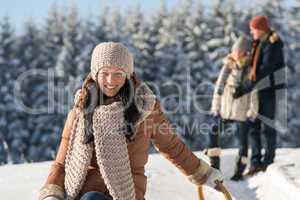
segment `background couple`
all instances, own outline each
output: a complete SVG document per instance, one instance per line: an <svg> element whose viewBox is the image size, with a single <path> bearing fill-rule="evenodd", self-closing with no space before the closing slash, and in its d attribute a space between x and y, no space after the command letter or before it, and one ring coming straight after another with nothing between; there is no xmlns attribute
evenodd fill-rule
<svg viewBox="0 0 300 200"><path fill-rule="evenodd" d="M245 175L250 176L260 171L265 171L268 166L274 161L276 146L276 131L273 125L267 124L261 119L275 120L276 102L277 100L275 94L277 90L285 88L285 84L275 85L279 82L282 83L282 80L275 80L275 72L277 72L285 66L283 54L283 44L277 33L270 28L268 19L264 16L257 16L250 20L249 26L252 40L245 36L240 36L234 44L231 53L224 58L224 63L217 80L214 91L211 110L214 120L219 127L226 127L227 123L235 122L237 125L237 135L239 139L239 153L237 158L235 172L231 179L234 180L241 180L248 161L248 134L251 138L252 149L250 169ZM215 168L220 168L220 161L219 157L221 152L218 144L219 134L219 128L214 128L210 136L210 143L206 152ZM264 156L261 153L262 147L261 138L264 134L266 143Z"/></svg>

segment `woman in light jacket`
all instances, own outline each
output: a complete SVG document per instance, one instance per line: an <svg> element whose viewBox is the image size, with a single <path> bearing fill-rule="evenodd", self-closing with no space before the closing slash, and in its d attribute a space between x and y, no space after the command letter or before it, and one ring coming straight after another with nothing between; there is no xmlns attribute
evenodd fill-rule
<svg viewBox="0 0 300 200"><path fill-rule="evenodd" d="M237 123L237 132L239 136L239 141L240 145L239 149L239 153L236 164L235 172L231 179L234 180L238 180L242 179L242 175L246 167L248 151L248 134L251 129L252 123L256 119L258 111L258 99L256 90L241 97L236 99L232 97L238 84L247 78L249 67L248 63L249 59L249 53L251 49L251 41L242 35L233 45L231 54L227 55L224 60L224 64L221 70L216 83L212 103L211 112L215 118L220 118L224 121L235 122ZM210 146L215 148L208 149L207 155L211 157L211 160L218 159L220 153L220 149L212 144ZM217 135L211 135L211 141L216 141Z"/></svg>
<svg viewBox="0 0 300 200"><path fill-rule="evenodd" d="M161 110L160 103L146 84L139 81L134 74L133 57L126 47L119 43L105 42L96 46L92 53L91 66L91 71L85 80L81 90L77 92L73 109L69 113L65 124L56 158L52 165L46 182L40 191L39 200L61 200L65 199L76 200L144 200L146 189L147 178L145 174L145 168L148 158L148 151L151 139L160 153L169 160L193 182L197 185L206 184L214 188L216 180L222 181L222 174L217 170L212 168L206 163L196 157L176 135L168 120Z"/></svg>

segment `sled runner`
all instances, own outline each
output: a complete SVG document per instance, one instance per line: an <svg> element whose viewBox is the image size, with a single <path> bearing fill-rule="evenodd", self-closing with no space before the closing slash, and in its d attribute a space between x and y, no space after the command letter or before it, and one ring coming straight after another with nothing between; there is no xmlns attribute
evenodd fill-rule
<svg viewBox="0 0 300 200"><path fill-rule="evenodd" d="M217 188L224 194L225 200L232 200L232 198L230 194L223 184L221 182L217 181L216 180ZM203 187L201 186L199 186L198 189L198 200L205 200L203 191Z"/></svg>

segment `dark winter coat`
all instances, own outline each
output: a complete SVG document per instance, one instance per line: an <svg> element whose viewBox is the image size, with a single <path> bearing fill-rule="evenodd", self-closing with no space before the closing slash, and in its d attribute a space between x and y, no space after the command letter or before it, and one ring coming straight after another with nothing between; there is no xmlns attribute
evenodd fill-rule
<svg viewBox="0 0 300 200"><path fill-rule="evenodd" d="M268 102L268 100L275 98L276 89L281 89L286 87L285 82L286 81L285 77L285 73L284 69L285 65L283 51L283 43L279 37L275 32L269 32L266 38L260 41L253 41L255 47L258 48L260 42L261 46L258 58L257 57L256 80L252 81L249 80L244 82L237 90L235 97L239 97L246 93L250 92L254 87L258 88L258 94L260 102ZM256 49L253 49L254 53ZM253 58L251 62L254 62Z"/></svg>

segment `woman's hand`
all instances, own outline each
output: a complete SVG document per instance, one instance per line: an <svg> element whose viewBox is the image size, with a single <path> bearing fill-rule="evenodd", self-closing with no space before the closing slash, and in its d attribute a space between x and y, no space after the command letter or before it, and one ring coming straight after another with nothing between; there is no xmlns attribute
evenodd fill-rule
<svg viewBox="0 0 300 200"><path fill-rule="evenodd" d="M256 122L256 118L252 117L248 117L247 120L247 122L252 123Z"/></svg>
<svg viewBox="0 0 300 200"><path fill-rule="evenodd" d="M222 183L224 179L223 175L220 170L213 168L211 168L211 172L209 176L208 177L207 181L204 183L205 185L213 188L219 190L219 188L217 186L217 182L221 182Z"/></svg>
<svg viewBox="0 0 300 200"><path fill-rule="evenodd" d="M233 98L236 99L244 95L244 91L243 93L241 86L239 86L235 88L235 92L233 94Z"/></svg>

